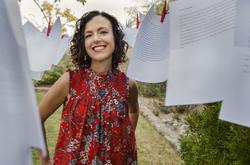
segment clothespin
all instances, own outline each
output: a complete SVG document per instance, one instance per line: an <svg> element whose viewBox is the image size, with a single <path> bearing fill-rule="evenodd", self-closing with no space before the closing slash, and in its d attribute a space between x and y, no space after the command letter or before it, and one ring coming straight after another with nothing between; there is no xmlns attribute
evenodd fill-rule
<svg viewBox="0 0 250 165"><path fill-rule="evenodd" d="M47 30L47 36L49 36L51 29L51 18L49 18L49 20Z"/></svg>
<svg viewBox="0 0 250 165"><path fill-rule="evenodd" d="M140 28L139 27L139 22L140 24L139 20L139 17L137 13L136 22L136 29Z"/></svg>
<svg viewBox="0 0 250 165"><path fill-rule="evenodd" d="M163 23L164 21L165 16L167 13L167 1L165 0L163 2L162 13L161 14L161 18L160 22Z"/></svg>

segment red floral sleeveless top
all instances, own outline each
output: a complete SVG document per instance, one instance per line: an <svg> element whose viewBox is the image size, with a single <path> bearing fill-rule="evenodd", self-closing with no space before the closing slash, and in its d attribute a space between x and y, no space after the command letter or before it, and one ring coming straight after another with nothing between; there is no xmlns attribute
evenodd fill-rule
<svg viewBox="0 0 250 165"><path fill-rule="evenodd" d="M128 79L124 73L116 69L112 70L105 74L101 73L96 73L91 68L78 70L70 71L70 89L69 91L70 97L62 113L61 125L55 150L53 164L60 165L78 165L82 164L91 165L137 165L137 156L135 140L135 133L128 116L128 92L129 90Z"/></svg>

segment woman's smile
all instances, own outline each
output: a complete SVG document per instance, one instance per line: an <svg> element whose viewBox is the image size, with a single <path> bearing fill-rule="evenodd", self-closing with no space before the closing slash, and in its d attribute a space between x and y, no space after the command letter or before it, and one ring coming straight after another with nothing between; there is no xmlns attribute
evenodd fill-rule
<svg viewBox="0 0 250 165"><path fill-rule="evenodd" d="M106 45L96 45L98 46L93 46L92 49L93 50L97 52L99 52L105 49L106 47Z"/></svg>

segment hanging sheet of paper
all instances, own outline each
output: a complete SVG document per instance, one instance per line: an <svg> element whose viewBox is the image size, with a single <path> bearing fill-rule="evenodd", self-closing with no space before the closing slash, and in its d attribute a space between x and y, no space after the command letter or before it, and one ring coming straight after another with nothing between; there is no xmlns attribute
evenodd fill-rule
<svg viewBox="0 0 250 165"><path fill-rule="evenodd" d="M67 49L69 49L70 44L69 44L71 40L71 37L65 36L61 39L56 52L54 58L54 59L52 64L57 65L63 57L67 51Z"/></svg>
<svg viewBox="0 0 250 165"><path fill-rule="evenodd" d="M140 25L136 38L135 45L132 51L132 54L128 66L127 75L131 78L142 82L155 83L162 82L167 80L167 71L169 52L169 22L168 15L163 23L160 22L160 16L156 15L154 11L154 7L152 6L145 17L143 21Z"/></svg>
<svg viewBox="0 0 250 165"><path fill-rule="evenodd" d="M134 47L135 42L137 33L138 30L136 28L132 28L126 27L124 29L124 33L125 35L124 40L130 45L128 46Z"/></svg>
<svg viewBox="0 0 250 165"><path fill-rule="evenodd" d="M145 15L141 13L139 13L139 19L140 23L142 23L145 17Z"/></svg>
<svg viewBox="0 0 250 165"><path fill-rule="evenodd" d="M45 156L46 152L45 146L43 138L40 119L38 113L34 90L29 69L29 64L26 49L26 45L22 29L20 15L18 5L16 0L1 0L0 3L0 52L0 75L1 79L0 84L0 94L1 92L0 103L1 107L0 114L0 130L1 134L0 139L0 164L17 165L32 165L32 158L31 147L41 148Z"/></svg>
<svg viewBox="0 0 250 165"><path fill-rule="evenodd" d="M31 75L32 79L37 80L41 80L44 73L43 71L31 71Z"/></svg>
<svg viewBox="0 0 250 165"><path fill-rule="evenodd" d="M250 0L237 0L237 8L235 31L235 45L236 49L235 58L235 65L237 65L237 69L232 72L232 79L228 82L231 86L230 90L230 94L226 95L223 102L219 118L224 120L246 126L250 127L250 100L249 102L250 94L250 9Z"/></svg>
<svg viewBox="0 0 250 165"><path fill-rule="evenodd" d="M62 58L69 47L70 37L61 37L61 23L60 18L58 18L55 23L48 37L47 35L46 35L42 32L41 32L29 22L26 22L24 26L25 37L27 42L29 61L30 59L30 67L31 71L36 73L38 72L42 73L47 70L51 68L52 64L58 64L58 63ZM34 75L33 79L39 79L38 75L32 74L32 76Z"/></svg>
<svg viewBox="0 0 250 165"><path fill-rule="evenodd" d="M170 30L171 37L170 44L169 77L167 87L165 105L179 105L205 103L219 101L223 99L223 95L226 95L228 91L228 80L234 67L232 63L233 59L233 34L235 10L235 0L190 0L186 2L178 1L171 3L170 12L170 23L171 21Z"/></svg>
<svg viewBox="0 0 250 165"><path fill-rule="evenodd" d="M32 79L37 80L41 80L44 72L47 68L50 68L51 64L52 56L48 56L48 54L44 54L42 57L40 52L44 49L40 48L38 52L37 50L39 49L36 47L43 45L43 44L46 40L44 36L46 35L42 33L29 22L26 22L24 26L23 27L27 44L28 49L30 53L28 55L29 60ZM45 62L45 66L44 64Z"/></svg>
<svg viewBox="0 0 250 165"><path fill-rule="evenodd" d="M124 31L125 35L124 40L130 45L128 46L134 47L135 42L138 30L137 28L128 27L124 27ZM139 24L141 24L143 21L145 17L146 16L141 13L139 13ZM140 25L138 26L140 27Z"/></svg>

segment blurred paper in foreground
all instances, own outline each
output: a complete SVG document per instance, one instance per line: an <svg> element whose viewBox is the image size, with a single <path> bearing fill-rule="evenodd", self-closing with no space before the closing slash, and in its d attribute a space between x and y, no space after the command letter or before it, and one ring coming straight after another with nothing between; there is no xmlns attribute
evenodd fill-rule
<svg viewBox="0 0 250 165"><path fill-rule="evenodd" d="M1 92L0 103L1 107L0 114L0 164L7 165L32 165L32 160L31 147L41 148L44 156L46 153L45 146L42 134L40 119L38 113L34 90L30 73L25 41L22 29L19 9L16 0L1 0L0 3L0 57L0 75L1 79L0 84L0 94Z"/></svg>
<svg viewBox="0 0 250 165"><path fill-rule="evenodd" d="M237 0L237 12L236 16L235 35L235 45L236 49L235 58L236 59L234 63L237 67L232 73L232 79L227 83L230 83L230 87L231 93L225 96L222 106L219 118L224 120L246 126L250 127L250 99L249 101L250 95L250 29L250 0Z"/></svg>

